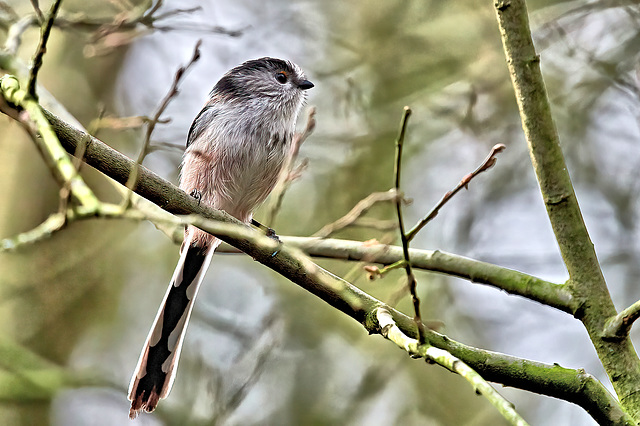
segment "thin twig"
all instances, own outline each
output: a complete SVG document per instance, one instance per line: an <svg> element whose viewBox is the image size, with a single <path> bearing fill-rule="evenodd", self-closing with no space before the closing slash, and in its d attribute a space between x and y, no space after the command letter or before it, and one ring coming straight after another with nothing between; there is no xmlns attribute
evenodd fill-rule
<svg viewBox="0 0 640 426"><path fill-rule="evenodd" d="M294 169L295 162L298 157L299 151L301 146L308 137L312 134L316 124L315 116L316 112L315 107L311 107L308 112L307 117L307 121L304 129L301 133L297 133L293 138L291 149L280 174L278 182L271 195L270 199L272 200L269 206L266 223L269 227L273 225L280 209L285 194L293 181L299 177L302 170L306 166L305 162L300 166Z"/></svg>
<svg viewBox="0 0 640 426"><path fill-rule="evenodd" d="M396 220L384 220L373 218L364 217L360 217L350 224L349 226L353 227L357 227L370 229L380 231L389 231L396 230L398 226Z"/></svg>
<svg viewBox="0 0 640 426"><path fill-rule="evenodd" d="M33 60L32 66L30 70L27 91L33 98L37 100L36 88L37 82L37 75L43 63L43 57L46 51L46 46L57 14L62 1L63 0L55 0L50 10L43 28L42 29L39 45Z"/></svg>
<svg viewBox="0 0 640 426"><path fill-rule="evenodd" d="M41 24L45 22L45 18L39 6L39 0L30 0L33 7L35 13L40 23Z"/></svg>
<svg viewBox="0 0 640 426"><path fill-rule="evenodd" d="M130 173L126 186L129 190L122 205L126 208L131 204L131 195L139 176L139 168L149 151L149 147L151 142L151 136L157 123L160 122L160 117L164 112L173 98L179 93L178 86L187 71L193 64L199 60L200 56L200 47L203 40L198 40L196 44L191 58L187 64L179 67L174 76L173 82L168 92L163 99L160 105L153 116L148 122L143 144L136 161L136 166Z"/></svg>
<svg viewBox="0 0 640 426"><path fill-rule="evenodd" d="M152 121L152 119L146 116L128 116L122 117L110 116L100 117L99 121L95 124L96 128L101 129L107 128L114 130L118 130L135 129L140 128ZM170 119L159 119L155 122L159 124L165 124L170 122Z"/></svg>
<svg viewBox="0 0 640 426"><path fill-rule="evenodd" d="M352 225L364 214L377 203L388 201L396 201L398 194L395 189L390 189L389 191L383 192L376 192L372 193L365 198L359 201L346 215L335 221L326 225L314 234L311 236L314 237L325 238L338 231Z"/></svg>
<svg viewBox="0 0 640 426"><path fill-rule="evenodd" d="M417 340L411 338L401 331L387 308L379 307L376 311L376 317L383 336L403 349L413 357L423 357L429 362L438 364L459 375L472 385L476 393L485 397L511 425L528 426L527 422L515 411L513 404L505 399L474 370L461 360L445 350L437 348L428 344L422 344Z"/></svg>
<svg viewBox="0 0 640 426"><path fill-rule="evenodd" d="M496 163L496 155L501 152L507 147L503 144L495 144L492 148L489 154L477 169L463 177L453 190L447 192L431 211L417 224L406 234L408 239L410 242L422 228L437 216L441 208L454 196L463 188L468 189L468 186L472 179L481 173L491 168Z"/></svg>
<svg viewBox="0 0 640 426"><path fill-rule="evenodd" d="M409 253L409 240L406 235L402 211L402 196L397 196L395 201L399 229L400 233L403 250L403 255L405 262L404 267L407 277L407 283L412 299L414 310L414 317L418 330L419 343L423 343L425 338L423 328L419 326L421 325L420 301L416 291L417 283L411 265ZM396 151L394 172L395 176L395 188L396 194L401 194L400 184L401 182L401 172L403 145L408 121L412 111L408 106L405 106L401 122L400 130L396 143Z"/></svg>

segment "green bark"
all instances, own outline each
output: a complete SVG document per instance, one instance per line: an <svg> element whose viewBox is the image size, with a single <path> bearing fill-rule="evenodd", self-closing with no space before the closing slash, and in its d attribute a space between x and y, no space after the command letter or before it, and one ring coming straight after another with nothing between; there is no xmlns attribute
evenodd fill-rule
<svg viewBox="0 0 640 426"><path fill-rule="evenodd" d="M607 319L617 314L610 296L592 243L589 237L571 182L560 145L540 67L540 59L535 50L531 36L525 0L501 0L494 3L506 58L512 81L532 162L551 224L570 279L567 287L579 304L574 316L582 322L587 330L600 359L624 408L637 422L640 418L640 362L630 339L626 336L613 340L603 339L603 331Z"/></svg>

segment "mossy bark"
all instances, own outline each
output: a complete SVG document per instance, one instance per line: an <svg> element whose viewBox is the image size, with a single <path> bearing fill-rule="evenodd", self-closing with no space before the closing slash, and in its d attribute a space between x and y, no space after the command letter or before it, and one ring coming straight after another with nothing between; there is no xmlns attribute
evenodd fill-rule
<svg viewBox="0 0 640 426"><path fill-rule="evenodd" d="M640 417L640 361L628 336L612 340L603 338L603 330L607 319L617 314L610 296L592 243L584 223L563 155L540 68L540 58L535 51L530 30L525 0L499 0L495 4L504 49L532 162L551 224L562 256L570 277L567 287L579 304L574 316L583 323L624 409L637 421Z"/></svg>

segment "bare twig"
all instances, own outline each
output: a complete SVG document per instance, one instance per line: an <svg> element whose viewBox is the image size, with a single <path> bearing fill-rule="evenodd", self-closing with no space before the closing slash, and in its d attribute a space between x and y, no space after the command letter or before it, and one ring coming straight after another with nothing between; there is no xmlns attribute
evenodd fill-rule
<svg viewBox="0 0 640 426"><path fill-rule="evenodd" d="M160 142L156 141L148 148L148 153L152 153L158 151L176 151L180 153L184 152L184 144L177 144L165 142Z"/></svg>
<svg viewBox="0 0 640 426"><path fill-rule="evenodd" d="M294 169L295 162L298 157L299 151L301 146L304 142L312 133L315 128L316 122L315 117L316 111L315 107L311 107L308 111L306 124L304 129L301 133L297 133L294 137L290 151L282 170L278 181L270 197L271 202L268 210L266 224L273 227L274 222L281 207L282 201L286 192L290 186L292 181L298 178L301 172L306 165L304 161L300 166Z"/></svg>
<svg viewBox="0 0 640 426"><path fill-rule="evenodd" d="M59 16L52 25L63 30L70 30L91 33L85 48L85 56L95 56L107 53L119 46L127 45L137 38L153 31L186 31L200 33L217 34L230 37L240 37L248 27L229 29L219 25L184 23L164 23L169 19L178 15L191 13L201 9L200 5L192 8L172 9L159 14L158 10L163 1L154 3L151 8L147 9L139 7L119 13L112 19L92 18L80 15ZM14 27L14 31L19 30L20 35L30 26L39 26L46 22L38 7L34 14L26 15L21 19L8 7L3 7L12 17L4 25ZM7 37L6 45L15 48L20 41L14 37ZM31 1L37 4L36 0ZM5 2L0 2L1 6Z"/></svg>
<svg viewBox="0 0 640 426"><path fill-rule="evenodd" d="M468 189L468 186L472 179L481 173L491 168L496 163L496 155L501 152L507 147L503 144L495 144L492 148L489 154L477 169L463 177L453 190L447 192L431 211L417 224L406 234L408 239L410 242L422 228L437 216L441 208L454 196L463 188Z"/></svg>
<svg viewBox="0 0 640 426"><path fill-rule="evenodd" d="M429 362L438 364L459 375L472 385L476 393L485 397L511 425L525 426L529 424L515 411L513 404L506 400L474 370L461 360L445 350L437 348L428 344L423 344L403 333L398 326L387 308L379 307L376 311L377 320L383 336L403 349L413 357L423 357Z"/></svg>
<svg viewBox="0 0 640 426"><path fill-rule="evenodd" d="M92 56L100 55L110 51L115 47L129 44L138 37L154 31L187 31L222 34L232 37L239 37L245 29L230 30L219 25L198 25L191 23L184 25L167 24L159 26L159 22L178 15L192 13L201 9L201 6L173 9L159 14L163 1L158 1L141 13L136 9L131 12L124 12L118 15L112 21L96 20L67 20L59 24L76 29L93 31L90 41L85 48L85 56Z"/></svg>
<svg viewBox="0 0 640 426"><path fill-rule="evenodd" d="M7 53L11 55L15 55L22 41L22 37L24 33L29 27L38 23L37 18L33 15L28 15L21 18L12 24L9 28L5 42L4 46Z"/></svg>
<svg viewBox="0 0 640 426"><path fill-rule="evenodd" d="M173 98L179 93L178 86L185 74L192 65L200 59L200 47L203 40L198 40L195 46L192 57L186 65L179 67L174 76L173 82L168 92L161 102L154 115L148 122L143 145L136 161L136 166L131 172L126 185L128 189L133 190L137 182L139 174L139 167L148 153L151 140L151 135L155 128L156 124L160 121L160 117L164 112ZM131 192L129 192L122 205L128 207L131 201Z"/></svg>
<svg viewBox="0 0 640 426"><path fill-rule="evenodd" d="M37 75L43 63L43 57L46 51L46 47L54 21L60 7L62 0L55 0L50 10L45 23L42 29L39 45L33 60L32 66L30 70L27 91L33 98L37 100L36 88L37 82Z"/></svg>
<svg viewBox="0 0 640 426"><path fill-rule="evenodd" d="M38 19L41 24L45 22L45 18L39 6L39 0L30 0L35 13Z"/></svg>
<svg viewBox="0 0 640 426"><path fill-rule="evenodd" d="M95 124L95 128L103 129L106 128L116 130L135 129L140 128L151 121L150 117L143 116L130 116L122 117L106 116L100 118ZM166 119L164 120L158 120L158 123L165 123L170 120Z"/></svg>
<svg viewBox="0 0 640 426"><path fill-rule="evenodd" d="M312 236L314 237L325 238L338 231L351 225L377 203L389 201L396 201L398 194L395 189L390 189L389 191L383 192L374 192L358 202L348 213L339 219L331 223L326 225L314 234Z"/></svg>
<svg viewBox="0 0 640 426"><path fill-rule="evenodd" d="M404 263L404 267L407 277L407 283L412 299L414 310L414 320L418 329L418 335L420 343L424 342L424 332L422 327L420 327L421 322L420 301L417 292L417 283L411 265L409 250L409 240L406 235L402 211L402 197L396 197L395 203L399 228L403 250ZM402 153L407 124L412 110L407 106L405 106L401 122L399 134L395 144L396 146L396 152L394 172L395 178L395 188L396 194L401 194L400 186L401 178Z"/></svg>
<svg viewBox="0 0 640 426"><path fill-rule="evenodd" d="M396 230L398 226L396 220L385 220L373 218L363 217L359 217L348 226L357 227L371 229L379 231L389 231Z"/></svg>

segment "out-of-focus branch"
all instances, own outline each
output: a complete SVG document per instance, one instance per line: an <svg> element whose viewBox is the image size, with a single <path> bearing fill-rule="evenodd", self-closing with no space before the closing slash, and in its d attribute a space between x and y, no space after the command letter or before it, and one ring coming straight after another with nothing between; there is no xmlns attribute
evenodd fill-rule
<svg viewBox="0 0 640 426"><path fill-rule="evenodd" d="M632 325L640 316L640 301L638 301L633 304L616 315L608 319L605 324L603 335L605 338L616 339L624 338L628 336Z"/></svg>
<svg viewBox="0 0 640 426"><path fill-rule="evenodd" d="M61 366L55 364L41 357L32 351L5 337L0 337L0 373L0 400L5 403L10 402L22 404L39 401L49 401L63 388L85 386L107 386L112 385L116 387L115 383L110 383L106 380L98 378L94 372L85 373L73 372Z"/></svg>
<svg viewBox="0 0 640 426"><path fill-rule="evenodd" d="M39 23L35 16L29 15L21 18L14 23L10 25L5 42L4 48L6 52L11 55L15 55L22 41L22 37L25 31L30 27Z"/></svg>
<svg viewBox="0 0 640 426"><path fill-rule="evenodd" d="M377 319L383 336L407 352L413 357L421 357L430 362L436 363L461 376L472 385L476 393L484 396L500 413L511 425L525 426L529 424L515 411L513 404L507 401L476 372L461 360L446 351L427 344L422 344L417 340L409 337L400 330L389 312L381 307L376 310Z"/></svg>
<svg viewBox="0 0 640 426"><path fill-rule="evenodd" d="M428 223L436 217L443 206L463 188L468 189L469 184L476 176L492 167L496 161L496 155L501 152L506 148L504 144L496 144L492 149L488 156L478 168L472 172L468 174L458 183L454 189L446 193L431 211L417 224L407 233L408 240L411 241L420 230Z"/></svg>
<svg viewBox="0 0 640 426"><path fill-rule="evenodd" d="M617 314L609 293L596 253L583 219L560 144L540 66L540 60L533 43L525 0L497 0L494 4L507 64L511 78L532 162L555 237L570 278L568 288L581 305L575 316L581 320L624 408L636 421L640 421L640 360L629 337L616 340L605 339L602 332L606 321Z"/></svg>
<svg viewBox="0 0 640 426"><path fill-rule="evenodd" d="M122 11L115 15L113 19L93 18L80 14L76 14L58 17L53 24L58 29L89 33L88 45L85 50L85 55L92 56L105 53L116 47L128 44L137 38L153 31L185 31L224 35L231 37L240 37L247 28L229 29L219 25L184 23L175 23L168 22L170 18L199 11L201 7L170 9L161 13L160 9L163 4L162 0L154 3L150 2L144 2L138 6ZM11 15L3 17L0 25L4 28L10 28L5 47L10 54L15 54L20 43L21 35L30 27L42 25L45 21L36 0L32 0L35 6L34 13L18 18L10 7Z"/></svg>
<svg viewBox="0 0 640 426"><path fill-rule="evenodd" d="M277 183L270 197L270 203L268 207L267 219L266 221L267 225L272 226L281 207L282 201L286 192L293 181L299 177L302 170L307 165L304 163L294 170L295 163L298 157L299 151L301 146L308 137L312 134L316 124L315 116L316 112L315 107L311 107L308 112L307 117L307 121L304 130L300 133L296 133L292 142L291 149L281 172Z"/></svg>
<svg viewBox="0 0 640 426"><path fill-rule="evenodd" d="M325 238L336 232L354 224L367 212L376 204L382 202L395 201L398 197L397 193L395 189L384 192L374 192L358 202L348 213L339 219L331 223L326 225L316 232L312 237Z"/></svg>
<svg viewBox="0 0 640 426"><path fill-rule="evenodd" d="M100 203L96 197L80 176L70 158L60 144L56 134L51 127L40 106L35 99L20 87L17 79L9 74L0 79L0 91L6 102L22 109L27 114L21 113L19 114L27 124L32 123L40 136L36 140L40 149L48 164L53 165L53 174L61 179L61 187L68 186L76 199L86 208L90 210L96 210Z"/></svg>
<svg viewBox="0 0 640 426"><path fill-rule="evenodd" d="M126 187L131 190L134 186L138 178L138 173L139 167L148 153L151 141L151 136L162 115L172 100L179 92L178 87L183 77L191 66L200 59L200 47L203 40L198 40L196 44L191 58L187 64L179 67L174 76L172 84L168 92L162 100L153 117L148 121L144 139L136 163L137 167L133 170L126 183ZM131 201L131 192L130 190L122 203L125 208L129 206Z"/></svg>

